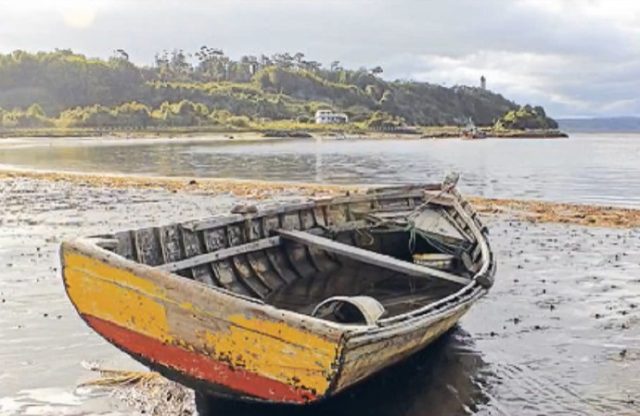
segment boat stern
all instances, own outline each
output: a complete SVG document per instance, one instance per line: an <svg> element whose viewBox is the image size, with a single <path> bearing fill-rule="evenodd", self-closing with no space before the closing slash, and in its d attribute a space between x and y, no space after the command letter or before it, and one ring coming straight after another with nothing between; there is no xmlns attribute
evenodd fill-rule
<svg viewBox="0 0 640 416"><path fill-rule="evenodd" d="M108 341L144 364L168 378L205 393L237 399L278 403L304 404L319 400L329 394L338 370L343 336L339 328L282 311L259 302L220 291L194 281L127 260L86 240L75 240L62 243L60 252L63 278L67 294L79 314L90 327Z"/></svg>

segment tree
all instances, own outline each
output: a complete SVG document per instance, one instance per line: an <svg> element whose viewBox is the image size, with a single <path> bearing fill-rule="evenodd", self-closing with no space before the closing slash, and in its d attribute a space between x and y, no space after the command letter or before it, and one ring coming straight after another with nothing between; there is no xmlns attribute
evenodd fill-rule
<svg viewBox="0 0 640 416"><path fill-rule="evenodd" d="M27 125L38 120L53 120L60 125L111 126L148 123L162 125L185 125L217 122L211 114L226 111L232 116L249 116L252 121L261 119L280 120L313 115L315 109L322 105L349 112L363 121L376 111L382 111L394 117L403 117L410 124L454 123L459 119L472 118L479 125L488 125L505 113L518 108L515 104L489 91L481 92L476 88L459 87L447 88L437 85L407 81L387 81L376 75L382 74L382 68L347 70L336 60L326 68L300 53L251 56L231 59L220 49L204 45L192 54L179 49L158 52L152 67L139 67L129 61L125 51L118 48L108 60L90 58L67 50L33 53L18 51L0 55L0 107L5 108L1 118L13 126ZM524 107L551 126L542 107ZM185 100L193 104L192 110L186 103L181 115L177 104Z"/></svg>
<svg viewBox="0 0 640 416"><path fill-rule="evenodd" d="M114 51L114 59L124 60L125 61L129 61L129 55L125 50L121 49L117 49L115 50Z"/></svg>
<svg viewBox="0 0 640 416"><path fill-rule="evenodd" d="M294 64L293 57L288 53L280 53L272 56L271 59L274 63L277 66L281 68L286 68L284 69L292 68Z"/></svg>
<svg viewBox="0 0 640 416"><path fill-rule="evenodd" d="M381 66L377 66L371 69L371 75L372 73L375 77L376 76L383 73L384 72L382 67Z"/></svg>
<svg viewBox="0 0 640 416"><path fill-rule="evenodd" d="M321 69L322 65L320 62L314 61L309 61L307 62L306 63L306 69L311 72L317 72Z"/></svg>
<svg viewBox="0 0 640 416"><path fill-rule="evenodd" d="M191 64L187 61L188 55L181 49L176 49L171 52L169 60L169 66L172 74L176 79L180 80L184 80L188 79L188 76L192 70Z"/></svg>
<svg viewBox="0 0 640 416"><path fill-rule="evenodd" d="M300 69L306 69L305 67L306 63L304 60L305 54L300 52L297 52L293 57L293 61L294 61L297 68Z"/></svg>
<svg viewBox="0 0 640 416"><path fill-rule="evenodd" d="M42 108L39 104L35 103L30 106L27 110L26 114L31 117L45 117L45 114Z"/></svg>

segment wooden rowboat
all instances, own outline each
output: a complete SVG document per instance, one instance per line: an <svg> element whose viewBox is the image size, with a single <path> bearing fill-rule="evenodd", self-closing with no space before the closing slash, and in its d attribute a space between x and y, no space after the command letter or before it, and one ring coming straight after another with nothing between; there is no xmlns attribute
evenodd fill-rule
<svg viewBox="0 0 640 416"><path fill-rule="evenodd" d="M452 327L472 305L491 288L496 263L486 238L487 232L474 211L451 185L437 185L378 188L365 193L255 209L184 223L65 241L61 249L62 273L68 296L85 322L101 336L142 363L204 395L271 402L303 404L329 397L419 350Z"/></svg>

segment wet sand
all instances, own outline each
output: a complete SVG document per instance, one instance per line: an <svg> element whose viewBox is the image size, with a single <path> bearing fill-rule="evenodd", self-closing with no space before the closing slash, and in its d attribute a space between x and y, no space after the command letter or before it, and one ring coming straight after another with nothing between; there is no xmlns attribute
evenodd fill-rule
<svg viewBox="0 0 640 416"><path fill-rule="evenodd" d="M594 227L627 228L640 228L640 209L562 203L527 200L501 199L470 197L470 201L482 214L499 214L535 223L552 223L571 224Z"/></svg>
<svg viewBox="0 0 640 416"><path fill-rule="evenodd" d="M132 189L161 190L173 192L218 194L225 193L240 197L245 197L257 199L266 199L277 195L288 194L304 196L316 196L329 195L341 192L363 192L366 188L362 186L353 186L321 184L290 182L279 182L221 178L152 177L118 174L100 174L77 172L57 172L32 170L0 169L0 180L22 178L40 180L51 182L63 182L82 186L101 187L108 187L114 189Z"/></svg>
<svg viewBox="0 0 640 416"><path fill-rule="evenodd" d="M218 402L219 414L375 414L384 415L531 414L640 415L640 228L635 211L551 204L535 204L512 201L475 200L487 217L499 263L496 285L488 297L474 307L453 332L432 347L398 367L389 370L332 401L304 411ZM355 191L355 187L280 184L198 179L194 185L188 178L168 179L41 173L21 174L4 172L0 176L0 271L0 415L53 414L133 414L136 410L105 392L76 391L75 386L96 376L81 366L82 361L98 361L111 368L140 369L135 363L88 329L76 315L64 294L59 275L57 252L61 238L210 215L227 210L241 199L259 199L274 195L289 196ZM600 224L588 218L609 218L606 214L616 217Z"/></svg>
<svg viewBox="0 0 640 416"><path fill-rule="evenodd" d="M369 186L361 185L348 185L263 181L223 178L152 177L118 174L101 174L78 172L59 172L0 168L0 180L7 179L22 178L71 183L81 186L104 187L115 189L127 189L131 188L163 190L175 193L208 193L215 194L226 193L234 196L259 200L271 198L275 195L292 195L314 197L319 197L341 193L365 193ZM640 209L549 202L534 200L524 200L489 198L468 196L470 200L482 214L503 214L509 217L517 218L536 223L560 223L599 227L624 228L633 228L640 227Z"/></svg>

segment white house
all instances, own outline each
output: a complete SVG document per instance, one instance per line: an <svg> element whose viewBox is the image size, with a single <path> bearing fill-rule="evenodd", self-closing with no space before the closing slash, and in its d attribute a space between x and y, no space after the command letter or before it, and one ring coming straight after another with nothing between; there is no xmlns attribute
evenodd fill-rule
<svg viewBox="0 0 640 416"><path fill-rule="evenodd" d="M349 119L347 115L343 113L335 113L330 110L318 110L315 115L315 120L316 124L341 124L348 123Z"/></svg>

